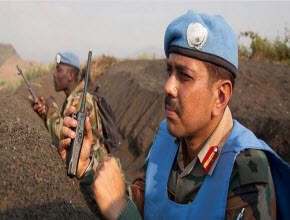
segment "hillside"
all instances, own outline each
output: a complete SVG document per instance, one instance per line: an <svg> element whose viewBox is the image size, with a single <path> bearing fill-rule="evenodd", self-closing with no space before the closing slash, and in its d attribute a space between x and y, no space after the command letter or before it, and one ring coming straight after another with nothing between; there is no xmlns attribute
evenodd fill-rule
<svg viewBox="0 0 290 220"><path fill-rule="evenodd" d="M6 44L0 43L0 66L8 59L12 57L19 58L19 56L17 52L11 44Z"/></svg>
<svg viewBox="0 0 290 220"><path fill-rule="evenodd" d="M21 69L22 69L24 73L28 70L38 67L40 67L45 69L48 68L44 65L35 61L30 61L24 60L19 56L17 52L12 45L8 44L8 45L0 43L0 90L6 89L7 90L13 91L21 84L21 80L22 80L21 76L18 76L18 71L16 67L18 64Z"/></svg>

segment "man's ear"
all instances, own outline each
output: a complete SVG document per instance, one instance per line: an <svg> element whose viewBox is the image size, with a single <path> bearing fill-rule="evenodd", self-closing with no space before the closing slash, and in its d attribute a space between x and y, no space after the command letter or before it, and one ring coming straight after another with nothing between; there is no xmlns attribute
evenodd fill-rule
<svg viewBox="0 0 290 220"><path fill-rule="evenodd" d="M73 69L70 68L68 72L68 80L69 82L74 81L74 73Z"/></svg>
<svg viewBox="0 0 290 220"><path fill-rule="evenodd" d="M222 113L223 113L232 95L232 84L230 80L220 80L216 82L215 82L213 87L214 91L214 103L212 111L212 116L217 116Z"/></svg>

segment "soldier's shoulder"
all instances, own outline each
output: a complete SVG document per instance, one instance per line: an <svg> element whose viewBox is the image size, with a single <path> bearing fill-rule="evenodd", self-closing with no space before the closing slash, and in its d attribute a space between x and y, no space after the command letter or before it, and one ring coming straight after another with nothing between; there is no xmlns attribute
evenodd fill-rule
<svg viewBox="0 0 290 220"><path fill-rule="evenodd" d="M239 179L240 185L245 185L253 183L268 183L269 167L269 165L266 154L261 150L251 149L247 149L243 151L242 151L237 157L235 161L234 168L235 172L237 172L239 176Z"/></svg>
<svg viewBox="0 0 290 220"><path fill-rule="evenodd" d="M83 97L83 93L81 92L77 92L79 93L76 93L72 100L72 105L74 106L78 106L80 107ZM86 108L90 110L94 104L94 100L92 95L88 92L87 91L86 100Z"/></svg>

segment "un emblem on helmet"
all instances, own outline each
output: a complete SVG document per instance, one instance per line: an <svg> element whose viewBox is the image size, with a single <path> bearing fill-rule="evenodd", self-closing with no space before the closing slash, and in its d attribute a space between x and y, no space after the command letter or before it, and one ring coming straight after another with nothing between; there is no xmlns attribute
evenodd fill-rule
<svg viewBox="0 0 290 220"><path fill-rule="evenodd" d="M206 28L201 25L203 24L197 23L192 23L188 25L187 32L187 39L189 47L194 48L200 51L206 42L208 33Z"/></svg>

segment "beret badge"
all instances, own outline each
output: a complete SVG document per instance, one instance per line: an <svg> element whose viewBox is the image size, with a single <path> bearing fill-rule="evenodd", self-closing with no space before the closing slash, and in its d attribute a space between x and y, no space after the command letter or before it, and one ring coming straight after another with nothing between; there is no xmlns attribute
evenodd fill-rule
<svg viewBox="0 0 290 220"><path fill-rule="evenodd" d="M197 23L191 23L188 25L187 32L187 40L189 47L194 48L200 51L206 42L208 33L206 28L201 25L203 24Z"/></svg>
<svg viewBox="0 0 290 220"><path fill-rule="evenodd" d="M61 58L59 54L57 54L56 59L57 64L59 64L61 60Z"/></svg>

